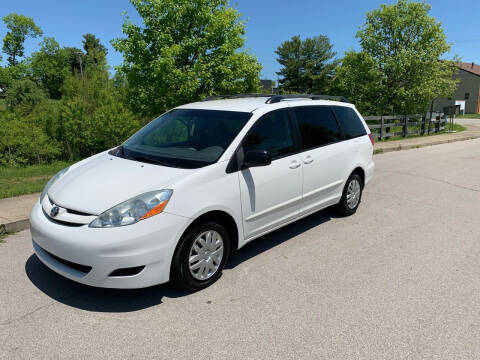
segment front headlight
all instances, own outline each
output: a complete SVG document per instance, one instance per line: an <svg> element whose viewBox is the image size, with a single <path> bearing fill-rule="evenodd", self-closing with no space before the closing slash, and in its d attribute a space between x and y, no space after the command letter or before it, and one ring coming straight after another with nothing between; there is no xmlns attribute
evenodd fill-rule
<svg viewBox="0 0 480 360"><path fill-rule="evenodd" d="M45 196L52 185L69 170L69 167L66 168L61 170L49 180L42 191L40 198L40 203L42 202Z"/></svg>
<svg viewBox="0 0 480 360"><path fill-rule="evenodd" d="M96 228L115 227L133 224L139 221L161 213L167 204L173 192L172 190L161 190L159 191L149 192L126 201L106 211L100 215L93 221L90 223L89 227Z"/></svg>

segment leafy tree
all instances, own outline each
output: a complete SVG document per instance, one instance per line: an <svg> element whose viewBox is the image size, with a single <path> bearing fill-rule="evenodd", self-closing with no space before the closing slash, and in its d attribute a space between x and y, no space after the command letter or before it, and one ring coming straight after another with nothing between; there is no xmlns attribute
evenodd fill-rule
<svg viewBox="0 0 480 360"><path fill-rule="evenodd" d="M275 52L278 56L277 60L282 67L277 74L280 76L279 83L281 89L287 92L322 93L327 93L329 86L334 74L334 70L338 63L334 58L336 54L333 50L333 45L331 45L328 37L322 35L302 40L298 35L282 43Z"/></svg>
<svg viewBox="0 0 480 360"><path fill-rule="evenodd" d="M82 41L84 49L86 53L87 60L92 63L96 65L100 64L105 62L105 58L108 52L107 48L100 43L100 39L96 38L93 34L88 33L83 36L83 41Z"/></svg>
<svg viewBox="0 0 480 360"><path fill-rule="evenodd" d="M125 62L117 69L126 74L130 94L129 98L135 110L147 115L154 115L185 102L196 101L208 95L257 91L259 87L259 73L262 67L255 58L242 49L244 42L245 26L236 10L228 6L228 0L129 0L143 19L144 27L136 26L126 18L123 27L124 38L112 40L112 44L116 50L123 53Z"/></svg>
<svg viewBox="0 0 480 360"><path fill-rule="evenodd" d="M67 51L61 48L54 38L45 37L41 44L41 48L40 51L33 53L30 60L32 75L35 80L42 85L44 89L48 92L50 98L55 99L60 99L61 95L61 88L65 79L71 72L70 67L71 67L69 55Z"/></svg>
<svg viewBox="0 0 480 360"><path fill-rule="evenodd" d="M335 94L342 94L355 104L358 110L364 115L377 114L379 106L378 99L382 90L381 85L383 78L383 73L373 58L367 52L360 52L348 51L342 60L341 65L336 70L336 77L332 84L331 92Z"/></svg>
<svg viewBox="0 0 480 360"><path fill-rule="evenodd" d="M450 48L440 23L429 15L430 6L424 2L410 2L406 0L400 0L392 5L382 5L379 9L368 12L366 22L356 35L362 48L362 55L348 53L338 71L336 82L338 92L356 101L366 101L355 89L359 87L364 88L371 98L368 108L377 114L403 114L424 112L434 98L448 96L453 93L457 83L452 78L456 68L454 62L440 59Z"/></svg>
<svg viewBox="0 0 480 360"><path fill-rule="evenodd" d="M133 114L126 100L128 80L124 73L119 73L112 79L109 74L106 59L107 50L94 35L86 34L83 38L84 51L76 48L61 48L55 39L46 36L40 44L40 49L32 54L26 61L17 61L23 54L23 41L28 34L22 39L19 43L22 47L13 52L10 66L0 67L0 87L7 90L4 105L0 109L0 166L23 166L49 162L62 159L74 160L89 156L115 146L122 142L140 127L141 123L138 116ZM16 27L20 22L16 17L14 20Z"/></svg>
<svg viewBox="0 0 480 360"><path fill-rule="evenodd" d="M24 42L28 36L35 38L42 35L42 30L34 23L33 19L25 16L13 13L3 17L3 21L9 31L7 33L3 40L3 50L8 56L8 61L11 66L14 66L18 64L18 58L24 56Z"/></svg>
<svg viewBox="0 0 480 360"><path fill-rule="evenodd" d="M0 65L0 87L5 90L7 90L12 86L14 82L20 79L27 77L30 73L30 69L28 65L23 62L15 66L11 66L1 67Z"/></svg>

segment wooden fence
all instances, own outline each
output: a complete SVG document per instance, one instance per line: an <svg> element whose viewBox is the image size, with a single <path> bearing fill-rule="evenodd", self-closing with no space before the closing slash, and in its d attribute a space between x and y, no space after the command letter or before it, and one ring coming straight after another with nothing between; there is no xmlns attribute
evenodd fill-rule
<svg viewBox="0 0 480 360"><path fill-rule="evenodd" d="M391 137L401 136L405 137L409 135L423 135L438 132L444 130L447 122L447 117L442 113L432 113L432 117L430 119L430 114L399 115L385 116L370 116L364 118L372 133L372 135L378 139L387 139Z"/></svg>

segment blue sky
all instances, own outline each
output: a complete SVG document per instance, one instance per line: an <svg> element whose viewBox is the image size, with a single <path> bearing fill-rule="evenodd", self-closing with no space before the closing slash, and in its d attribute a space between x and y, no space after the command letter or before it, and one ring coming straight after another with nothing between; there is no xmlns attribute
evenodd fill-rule
<svg viewBox="0 0 480 360"><path fill-rule="evenodd" d="M262 77L276 79L275 71L279 70L274 51L279 44L297 34L306 37L322 34L327 35L333 44L339 58L347 50L360 48L354 34L364 22L366 12L379 7L383 3L395 3L390 0L338 0L334 1L320 0L235 0L230 3L239 10L246 21L246 47L257 56L263 66ZM80 1L68 0L18 0L12 1L2 0L0 11L0 18L11 12L20 13L34 18L35 22L42 28L45 36L52 36L63 46L74 46L81 47L81 35L88 32L93 33L109 48L108 61L113 66L122 62L122 56L111 48L109 41L114 38L122 36L121 27L123 21L122 12L126 11L134 22L140 22L139 17L127 0L84 0ZM452 50L447 56L459 55L463 61L480 63L480 27L477 22L480 12L480 0L461 1L443 0L429 0L428 3L432 6L431 15L441 22L449 42L453 43ZM27 54L38 49L39 39L30 39L25 44ZM6 30L2 23L0 27L0 38L4 37Z"/></svg>

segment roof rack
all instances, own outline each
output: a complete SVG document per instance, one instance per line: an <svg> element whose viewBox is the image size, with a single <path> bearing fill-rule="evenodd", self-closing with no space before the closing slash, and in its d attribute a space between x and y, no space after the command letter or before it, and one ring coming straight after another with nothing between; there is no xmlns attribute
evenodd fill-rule
<svg viewBox="0 0 480 360"><path fill-rule="evenodd" d="M280 102L284 100L292 99L301 99L322 100L338 101L341 102L350 103L350 101L344 97L340 96L321 95L311 94L290 94L288 95L275 95L269 98L266 102L267 104L271 104Z"/></svg>
<svg viewBox="0 0 480 360"><path fill-rule="evenodd" d="M324 100L337 101L341 102L350 103L350 101L344 97L340 96L321 95L313 94L293 94L283 95L267 94L251 93L246 94L222 95L214 95L206 97L203 101L207 101L223 99L229 99L252 98L269 98L266 100L266 104L271 104L280 102L284 100L306 99L317 100Z"/></svg>
<svg viewBox="0 0 480 360"><path fill-rule="evenodd" d="M250 93L246 94L223 95L215 95L209 96L202 100L203 101L207 101L223 99L227 99L248 98L253 98L262 97L271 98L275 96L274 94L268 94Z"/></svg>

